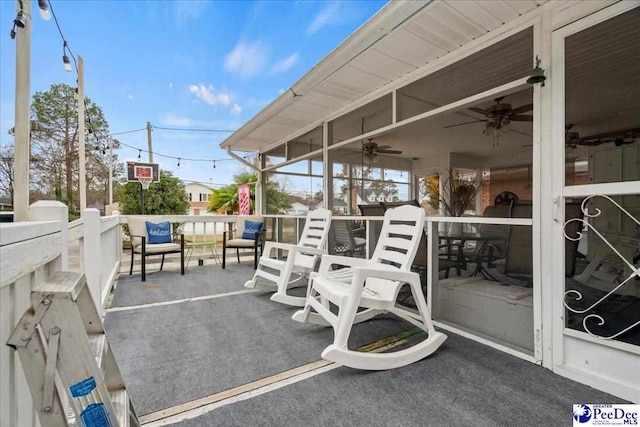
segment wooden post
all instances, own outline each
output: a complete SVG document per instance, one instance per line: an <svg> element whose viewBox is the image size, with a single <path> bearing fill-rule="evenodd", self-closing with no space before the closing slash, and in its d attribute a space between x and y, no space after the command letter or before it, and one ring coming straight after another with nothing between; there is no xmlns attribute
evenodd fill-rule
<svg viewBox="0 0 640 427"><path fill-rule="evenodd" d="M84 69L82 57L78 55L78 130L79 140L78 144L79 162L79 184L80 214L82 217L87 206L86 195L86 166L85 137L85 114L84 91Z"/></svg>
<svg viewBox="0 0 640 427"><path fill-rule="evenodd" d="M85 267L85 273L88 287L98 310L101 315L103 314L101 299L101 240L101 227L100 214L97 209L86 209L83 216L84 220L84 241L83 256Z"/></svg>
<svg viewBox="0 0 640 427"><path fill-rule="evenodd" d="M16 28L16 51L15 104L15 121L14 125L15 137L14 151L15 159L13 208L14 212L14 222L29 221L29 197L30 185L29 181L30 161L30 74L31 44L31 11L32 7L31 0L17 0L17 11L22 10L26 24L24 28Z"/></svg>
<svg viewBox="0 0 640 427"><path fill-rule="evenodd" d="M61 270L66 271L68 267L68 206L59 201L42 200L36 202L29 207L29 220L34 221L60 221L61 225L61 236L60 240L61 250Z"/></svg>
<svg viewBox="0 0 640 427"><path fill-rule="evenodd" d="M147 133L148 145L149 163L153 163L153 158L152 137L152 126L150 122L147 122Z"/></svg>
<svg viewBox="0 0 640 427"><path fill-rule="evenodd" d="M109 141L109 205L113 205L113 149L113 140L110 136Z"/></svg>
<svg viewBox="0 0 640 427"><path fill-rule="evenodd" d="M427 251L427 255L428 259L427 264L427 305L430 307L433 319L437 319L439 316L438 290L439 272L438 262L439 244L439 235L437 223L427 219L427 242L428 246Z"/></svg>

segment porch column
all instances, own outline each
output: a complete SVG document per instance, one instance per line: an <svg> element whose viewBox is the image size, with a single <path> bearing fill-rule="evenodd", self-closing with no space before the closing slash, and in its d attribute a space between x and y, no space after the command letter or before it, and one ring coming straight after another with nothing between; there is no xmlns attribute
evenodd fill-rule
<svg viewBox="0 0 640 427"><path fill-rule="evenodd" d="M553 111L565 111L556 109L552 101L552 79L548 78L544 86L540 84L533 85L533 107L532 188L532 249L534 300L533 302L535 350L535 358L541 361L543 366L550 369L553 367L553 335L555 326L553 317L554 289L564 288L564 283L554 283L552 246L554 241L554 216L553 195L554 181L564 182L564 176L554 176L554 171L558 170L554 165L554 152L552 132ZM553 72L551 68L551 41L552 29L550 8L545 8L540 20L534 27L534 49L532 61L533 66L536 54L540 57L542 66L548 74ZM540 289L537 294L534 289Z"/></svg>
<svg viewBox="0 0 640 427"><path fill-rule="evenodd" d="M326 120L323 124L323 133L322 131L323 139L323 173L324 177L323 182L323 207L327 209L332 209L333 205L333 180L331 163L329 157L328 147L330 139L331 128Z"/></svg>

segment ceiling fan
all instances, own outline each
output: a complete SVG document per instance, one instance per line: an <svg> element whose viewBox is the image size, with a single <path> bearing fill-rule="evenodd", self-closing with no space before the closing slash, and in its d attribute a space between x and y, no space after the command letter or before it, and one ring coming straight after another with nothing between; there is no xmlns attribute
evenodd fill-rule
<svg viewBox="0 0 640 427"><path fill-rule="evenodd" d="M378 154L400 154L403 152L399 150L391 150L392 147L387 145L379 146L377 143L373 142L371 137L367 142L362 141L362 148L363 156L369 161L373 161Z"/></svg>
<svg viewBox="0 0 640 427"><path fill-rule="evenodd" d="M469 110L485 116L485 119L480 119L462 123L446 126L443 128L450 128L474 123L485 122L485 128L483 133L487 134L489 131L498 130L509 125L513 121L524 121L533 122L533 116L520 114L526 112L533 110L533 104L524 105L516 108L512 108L511 104L506 103L502 103L503 97L494 98L495 104L486 109L475 107L470 107Z"/></svg>
<svg viewBox="0 0 640 427"><path fill-rule="evenodd" d="M578 145L587 146L597 146L601 144L613 142L617 146L634 143L637 138L640 138L640 129L632 129L603 133L584 137L580 137L579 133L570 131L574 124L567 124L565 128L565 144L574 148Z"/></svg>

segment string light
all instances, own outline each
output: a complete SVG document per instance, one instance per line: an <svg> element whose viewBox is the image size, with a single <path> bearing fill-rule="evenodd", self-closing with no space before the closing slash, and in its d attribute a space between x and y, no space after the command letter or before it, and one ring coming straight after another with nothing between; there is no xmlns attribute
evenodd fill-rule
<svg viewBox="0 0 640 427"><path fill-rule="evenodd" d="M217 159L205 158L194 158L180 157L163 154L159 152L153 151L153 155L164 158L177 160L181 162L183 161L202 162L211 163L215 162L232 161L236 161L236 159L230 158ZM119 141L120 145L130 148L134 150L138 150L140 152L149 153L149 151L123 142ZM249 155L241 157L245 160L250 161L255 155ZM111 134L109 135L112 136L118 134L127 133L132 131L127 131ZM146 127L144 130L146 131Z"/></svg>
<svg viewBox="0 0 640 427"><path fill-rule="evenodd" d="M22 0L19 0L19 6L20 10L18 11L14 20L13 21L13 26L10 32L11 39L15 39L16 35L16 27L21 28L25 28L26 24L26 17L23 9L24 5ZM48 0L38 0L38 4L40 9L40 13L41 17L45 20L49 20L51 16L49 12Z"/></svg>
<svg viewBox="0 0 640 427"><path fill-rule="evenodd" d="M177 168L178 170L180 167L180 163L181 159L179 158L178 157Z"/></svg>
<svg viewBox="0 0 640 427"><path fill-rule="evenodd" d="M213 169L216 169L216 163L214 159L213 164Z"/></svg>
<svg viewBox="0 0 640 427"><path fill-rule="evenodd" d="M65 71L69 72L73 71L72 70L71 64L69 58L66 54L67 46L67 42L65 41L67 40L63 41L63 54L62 58Z"/></svg>
<svg viewBox="0 0 640 427"><path fill-rule="evenodd" d="M137 157L138 161L141 161L141 152L143 151L139 150L138 159Z"/></svg>
<svg viewBox="0 0 640 427"><path fill-rule="evenodd" d="M38 0L39 10L41 18L45 20L50 20L51 16L49 12L49 9L47 0Z"/></svg>

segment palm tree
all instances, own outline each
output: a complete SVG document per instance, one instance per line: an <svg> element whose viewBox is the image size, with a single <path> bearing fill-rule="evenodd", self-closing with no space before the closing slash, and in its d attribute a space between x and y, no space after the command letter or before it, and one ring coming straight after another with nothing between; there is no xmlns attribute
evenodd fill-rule
<svg viewBox="0 0 640 427"><path fill-rule="evenodd" d="M254 172L243 172L233 176L234 181L233 183L222 187L218 189L213 189L211 197L208 206L208 212L237 212L238 208L238 186L244 184L250 184L250 190L251 194L255 194L255 184L257 181L258 175ZM254 202L252 199L251 204L251 209L254 210Z"/></svg>
<svg viewBox="0 0 640 427"><path fill-rule="evenodd" d="M256 172L243 172L233 177L234 183L212 190L212 195L208 207L208 211L213 212L237 212L238 208L238 186L242 184L250 184L250 193L255 196L255 183L257 182L258 176ZM281 214L291 209L291 200L289 195L285 189L283 184L277 181L267 179L264 184L266 207L266 213L271 214ZM251 209L254 210L254 200L252 196L251 205Z"/></svg>

